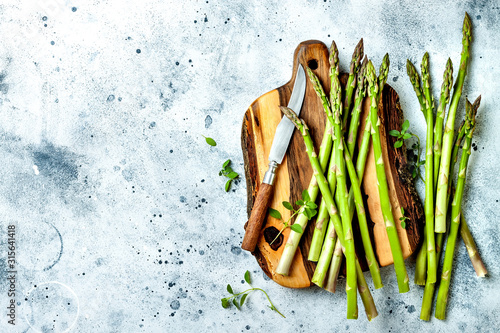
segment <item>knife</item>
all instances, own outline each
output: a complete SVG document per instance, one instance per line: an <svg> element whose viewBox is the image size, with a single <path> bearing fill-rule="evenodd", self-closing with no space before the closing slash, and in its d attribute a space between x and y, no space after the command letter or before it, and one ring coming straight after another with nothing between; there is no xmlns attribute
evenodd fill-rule
<svg viewBox="0 0 500 333"><path fill-rule="evenodd" d="M252 252L255 250L272 195L276 172L277 167L283 160L290 142L295 126L287 117L283 116L277 127L269 155L269 165L258 191L249 220L248 220L244 237L241 247L245 250ZM288 107L295 111L299 115L303 103L306 87L306 76L303 67L299 64L295 81L289 102Z"/></svg>

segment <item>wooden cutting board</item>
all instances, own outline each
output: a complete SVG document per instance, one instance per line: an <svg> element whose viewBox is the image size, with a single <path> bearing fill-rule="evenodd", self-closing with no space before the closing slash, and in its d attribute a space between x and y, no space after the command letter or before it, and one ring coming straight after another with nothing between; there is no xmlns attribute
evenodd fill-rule
<svg viewBox="0 0 500 333"><path fill-rule="evenodd" d="M293 72L291 80L286 84L263 95L254 101L245 113L241 136L247 186L247 212L249 216L260 184L268 166L268 157L276 128L282 117L278 105L287 105L290 98L299 62L303 67L309 66L319 78L328 95L330 85L329 75L328 48L320 41L311 40L302 43L296 48L293 60ZM379 107L384 112L380 112L382 143L385 153L385 163L395 220L399 221L402 206L408 219L404 230L398 223L398 232L405 259L415 252L420 243L424 219L423 208L408 170L405 145L397 150L393 148L395 139L387 134L389 130L395 129L400 130L403 119L398 94L386 84ZM282 226L281 222L269 216L264 222L257 247L253 253L264 272L272 279L281 285L293 288L303 288L311 285L311 280L316 264L307 260L308 250L311 242L315 220L310 221L303 235L288 276L274 274L289 233L289 228L270 246L269 244L275 237ZM281 201L294 202L300 198L302 190L308 187L312 174L302 137L296 130L293 135L285 158L277 171L274 194L269 206L280 211L286 221L289 217L289 211L283 208ZM386 266L393 263L391 252L380 209L373 152L370 147L363 185L365 191L369 225L377 257L381 266ZM324 131L326 118L323 108L308 79L303 106L300 115L308 125L316 148L320 145ZM362 265L366 271L366 266L356 218L352 221L356 238L356 249ZM363 104L363 114L360 129L364 129L364 122L369 110L369 103L367 98ZM344 86L347 80L347 74L342 74L341 81Z"/></svg>

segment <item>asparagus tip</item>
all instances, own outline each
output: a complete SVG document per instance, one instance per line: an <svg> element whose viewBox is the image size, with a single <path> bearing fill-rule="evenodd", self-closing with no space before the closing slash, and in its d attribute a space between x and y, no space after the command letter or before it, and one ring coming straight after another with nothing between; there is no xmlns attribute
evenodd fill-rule
<svg viewBox="0 0 500 333"><path fill-rule="evenodd" d="M337 66L339 59L338 53L338 49L336 44L334 40L332 40L332 43L330 47L330 55L329 59L330 65L333 69L334 68Z"/></svg>
<svg viewBox="0 0 500 333"><path fill-rule="evenodd" d="M479 108L481 100L481 95L479 95L473 103L472 106L475 114L476 112L477 114L477 109Z"/></svg>
<svg viewBox="0 0 500 333"><path fill-rule="evenodd" d="M472 23L469 15L466 11L465 14L463 25L463 43L464 45L468 45L471 40Z"/></svg>

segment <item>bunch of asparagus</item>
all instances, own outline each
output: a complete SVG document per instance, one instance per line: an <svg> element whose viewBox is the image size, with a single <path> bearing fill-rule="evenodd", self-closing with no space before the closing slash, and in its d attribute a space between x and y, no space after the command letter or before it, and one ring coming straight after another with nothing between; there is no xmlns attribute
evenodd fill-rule
<svg viewBox="0 0 500 333"><path fill-rule="evenodd" d="M379 267L369 235L361 186L370 143L373 147L381 209L389 241L400 294L409 291L409 281L392 211L379 131L380 122L378 105L389 72L389 55L384 57L377 77L373 63L364 55L362 38L353 52L348 80L343 93L339 78L339 65L338 50L334 41L330 48L330 95L327 96L319 80L312 70L307 68L309 78L323 106L327 121L322 142L317 154L307 126L290 108L280 107L282 112L293 122L302 135L313 171L308 191L311 200L316 200L318 193L322 195L308 259L318 263L311 282L334 293L337 279L344 255L346 266L347 319L356 319L358 315L357 290L360 294L368 320L374 319L378 315L376 307L356 255L353 236L352 219L356 210L363 247L375 289L383 287ZM450 225L436 307L436 318L444 319L450 282L455 244L459 229L478 277L487 274L461 210L467 166L475 124L475 118L480 102L480 96L472 105L467 99L465 118L455 136L455 120L469 61L469 50L471 39L471 21L466 12L463 28L463 47L459 72L453 90L446 123L443 129L445 111L450 99L453 79L451 59L447 62L437 111L434 115L435 102L431 92L429 68L429 54L425 53L421 64L422 80L412 62L407 61L407 71L427 123L426 140L425 183L425 214L424 243L417 256L415 283L425 286L421 316L423 320L429 320L446 228L446 218L451 204ZM302 234L291 230L287 240L276 273L287 276ZM363 130L359 129L363 98L369 97L370 111ZM463 142L456 187L452 186L453 171ZM304 231L308 221L307 214L299 214L295 221ZM362 135L360 147L356 153L357 136Z"/></svg>
<svg viewBox="0 0 500 333"><path fill-rule="evenodd" d="M313 169L313 174L308 191L312 200L316 199L318 188L322 195L308 259L318 263L311 282L334 293L340 268L344 254L346 266L347 319L356 319L358 315L357 298L358 289L368 318L373 319L378 315L376 307L356 255L351 221L356 210L366 260L376 289L383 287L379 267L370 238L361 187L370 141L372 141L376 164L376 171L382 211L391 248L400 293L409 291L408 277L392 211L382 152L379 128L378 104L389 72L389 57L386 53L377 77L373 63L365 57L363 61L363 39L356 46L351 62L349 75L345 89L345 98L342 102L342 87L339 80L338 50L334 41L330 48L330 97L327 96L317 76L307 67L307 72L310 80L321 101L328 120L326 126L322 143L317 154L306 125L290 108L280 107L282 111L295 125L303 137L309 159ZM291 231L276 271L279 274L287 275L302 234ZM363 100L368 94L371 107L369 116L362 134L362 142L356 156L356 146ZM304 214L299 214L295 222L305 229L308 220Z"/></svg>
<svg viewBox="0 0 500 333"><path fill-rule="evenodd" d="M447 300L450 283L455 245L459 229L478 277L484 277L487 273L462 212L461 207L468 161L471 150L472 135L475 127L475 118L480 102L480 95L472 105L467 99L465 118L456 134L454 130L457 111L469 62L472 24L466 12L463 27L463 45L459 72L454 86L443 134L443 126L445 110L450 100L450 93L453 80L452 61L448 59L443 78L438 108L434 119L434 100L431 93L429 69L429 55L425 52L421 65L422 80L413 64L407 60L407 72L415 91L427 124L426 139L425 186L425 217L424 242L417 256L415 283L419 285L425 285L422 308L420 318L429 321L437 277L437 269L447 227L446 222L447 215L450 215L450 221L445 254L436 304L435 318L445 319ZM452 181L460 147L464 139L455 190L452 185Z"/></svg>

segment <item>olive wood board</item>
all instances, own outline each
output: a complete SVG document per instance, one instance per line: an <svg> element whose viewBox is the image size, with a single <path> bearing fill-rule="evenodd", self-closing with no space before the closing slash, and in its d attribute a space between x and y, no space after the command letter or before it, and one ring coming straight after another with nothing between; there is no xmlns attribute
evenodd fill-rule
<svg viewBox="0 0 500 333"><path fill-rule="evenodd" d="M292 79L286 84L263 95L255 100L245 113L242 126L241 139L247 187L247 212L249 217L258 190L268 166L268 157L276 128L282 117L278 105L287 105L290 98L299 62L305 69L308 65L318 77L328 95L330 86L328 52L326 45L319 41L311 40L300 43L294 54ZM417 250L423 234L424 214L421 202L414 187L413 180L409 171L405 145L397 149L393 147L396 138L388 135L389 130L401 130L403 118L398 96L394 89L386 84L379 104L380 130L386 171L395 221L400 221L402 206L407 217L405 229L397 222L397 228L404 257L408 257ZM282 222L267 215L260 234L256 250L252 253L267 276L283 286L293 288L309 288L316 264L307 259L315 222L314 217L305 228L288 276L283 276L275 273L286 240L291 229L285 229L282 235L271 245L270 244L282 227ZM302 191L308 187L312 175L312 171L301 135L295 131L290 142L286 156L277 170L274 193L269 207L279 210L286 221L291 213L282 206L283 201L295 202L301 198ZM380 207L373 152L371 144L362 185L364 191L369 229L377 258L380 266L387 266L393 263L391 252ZM308 78L306 90L300 116L308 125L316 150L320 145L325 127L326 117L322 105ZM367 271L356 215L353 222L356 244L356 250L363 269ZM368 98L363 101L363 113L359 127L358 142L360 141L366 117L370 108ZM341 83L345 86L348 74L341 74ZM319 204L321 195L315 200Z"/></svg>

